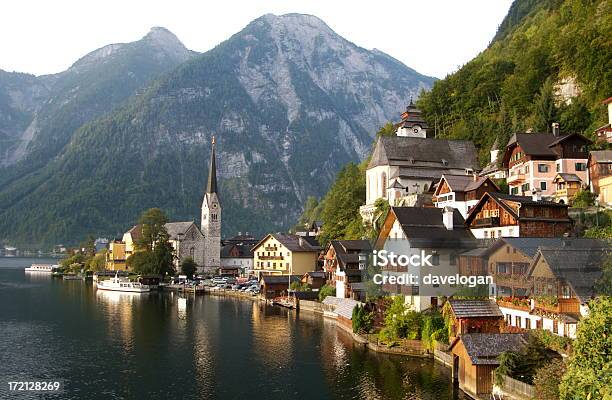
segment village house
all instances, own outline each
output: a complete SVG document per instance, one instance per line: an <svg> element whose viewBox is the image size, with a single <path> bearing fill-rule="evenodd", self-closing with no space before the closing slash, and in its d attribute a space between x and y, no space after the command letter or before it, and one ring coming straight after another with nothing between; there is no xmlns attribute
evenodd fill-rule
<svg viewBox="0 0 612 400"><path fill-rule="evenodd" d="M507 169L503 167L501 162L500 155L499 142L497 138L496 138L491 148L490 153L490 162L480 171L479 175L488 177L495 180L506 179L508 173Z"/></svg>
<svg viewBox="0 0 612 400"><path fill-rule="evenodd" d="M221 262L220 275L242 275L247 276L253 272L253 247L259 241L252 236L239 234L239 235L223 240L221 250Z"/></svg>
<svg viewBox="0 0 612 400"><path fill-rule="evenodd" d="M612 150L603 150L599 151L591 151L589 155L587 163L588 169L588 183L590 190L598 196L600 203L610 203L610 201L605 201L604 198L612 196L612 192L608 194L604 189L608 189L608 185L605 181L602 189L602 180L606 180L606 178L612 176Z"/></svg>
<svg viewBox="0 0 612 400"><path fill-rule="evenodd" d="M571 205L573 201L573 197L581 190L583 186L583 182L578 176L574 174L563 173L559 173L554 177L553 183L555 186L555 193L552 200L558 203Z"/></svg>
<svg viewBox="0 0 612 400"><path fill-rule="evenodd" d="M499 365L498 356L507 351L519 352L527 345L527 337L523 334L501 333L468 333L457 337L452 342L449 349L453 357L453 364L452 373L453 381L458 382L459 388L474 398L482 398L488 396L493 388L493 372Z"/></svg>
<svg viewBox="0 0 612 400"><path fill-rule="evenodd" d="M307 272L316 270L318 257L321 247L317 245L315 241L309 241L307 237L289 234L274 233L267 235L253 247L254 260L253 261L253 271L258 278L264 275L289 275L299 274L300 277Z"/></svg>
<svg viewBox="0 0 612 400"><path fill-rule="evenodd" d="M487 258L486 253L488 249L487 247L478 247L459 254L458 258L459 274L463 276L483 276L488 275Z"/></svg>
<svg viewBox="0 0 612 400"><path fill-rule="evenodd" d="M489 273L493 279L491 296L496 299L508 327L514 327L520 329L533 329L540 328L549 329L552 333L574 335L575 326L566 328L559 323L553 330L553 322L534 312L535 307L548 309L536 298L544 296L540 287L536 290L536 281L530 272L540 249L545 249L546 254L556 251L560 254L574 255L585 252L593 252L596 258L600 259L601 253L608 248L608 244L600 240L585 238L503 238L496 241L485 254L488 259ZM576 314L579 310L575 300L552 300L558 305L563 304L559 310L564 324L575 324L578 318ZM585 265L591 265L588 257L582 261L574 259L567 261L575 263L576 268L582 268L586 271ZM546 290L553 290L546 285ZM563 299L563 294L558 297Z"/></svg>
<svg viewBox="0 0 612 400"><path fill-rule="evenodd" d="M105 269L109 270L128 270L126 263L127 256L126 253L126 244L119 240L113 240L109 243L109 247L105 257L106 257Z"/></svg>
<svg viewBox="0 0 612 400"><path fill-rule="evenodd" d="M388 264L382 267L382 272L393 275L403 275L408 274L423 277L427 275L444 276L454 276L458 274L457 258L459 254L477 247L477 241L464 224L464 220L459 211L449 207L444 209L434 208L392 207L385 219L375 245L377 251L383 250L408 257L425 255L430 256L428 261L433 266L425 265L409 265L405 266ZM420 285L396 284L387 284L383 286L384 290L391 293L404 295L407 306L416 311L421 311L441 305L441 297L449 296L455 292L455 286L449 283L441 284L420 282Z"/></svg>
<svg viewBox="0 0 612 400"><path fill-rule="evenodd" d="M122 236L122 241L125 245L125 253L126 259L135 252L136 248L138 242L142 236L142 225L137 224L124 233L123 238Z"/></svg>
<svg viewBox="0 0 612 400"><path fill-rule="evenodd" d="M499 186L488 177L480 177L474 174L468 175L448 175L444 174L441 178L437 185L433 198L433 204L440 209L449 206L458 210L465 219L469 211L472 207L476 205L484 193L492 191L496 192L500 192Z"/></svg>
<svg viewBox="0 0 612 400"><path fill-rule="evenodd" d="M504 317L494 300L454 299L448 299L450 315L451 326L449 335L451 343L457 336L470 333L500 333L503 331Z"/></svg>
<svg viewBox="0 0 612 400"><path fill-rule="evenodd" d="M608 207L612 207L612 175L601 179L599 181L600 192L598 198L599 204Z"/></svg>
<svg viewBox="0 0 612 400"><path fill-rule="evenodd" d="M463 140L451 140L431 138L427 137L426 127L420 116L420 112L411 104L402 116L402 122L397 126L396 136L380 136L377 140L372 156L366 171L366 204L360 208L360 212L365 221L372 221L376 207L375 202L379 199L386 199L390 205L397 206L407 197L428 192L433 184L439 181L443 174L457 175L475 172L478 167L476 148L472 142Z"/></svg>
<svg viewBox="0 0 612 400"><path fill-rule="evenodd" d="M468 227L476 238L483 239L506 237L553 237L562 236L571 230L572 222L568 215L568 205L541 200L537 193L531 197L510 195L494 192L487 192L470 211L465 222Z"/></svg>
<svg viewBox="0 0 612 400"><path fill-rule="evenodd" d="M534 190L540 190L543 198L553 198L555 190L553 180L557 173L563 173L576 174L585 184L587 180L586 166L588 155L588 145L592 142L579 134L560 134L558 124L553 123L553 134L543 133L522 133L513 135L508 144L504 155L502 165L509 170L507 181L512 195L528 195Z"/></svg>
<svg viewBox="0 0 612 400"><path fill-rule="evenodd" d="M318 290L325 285L327 280L326 273L323 271L310 271L306 273L301 277L301 283L309 286L313 290Z"/></svg>
<svg viewBox="0 0 612 400"><path fill-rule="evenodd" d="M366 265L367 260L372 252L372 247L369 241L365 240L332 240L328 245L324 257L324 269L328 278L328 283L336 288L336 297L345 298L361 299L365 297L363 291L362 278Z"/></svg>
<svg viewBox="0 0 612 400"><path fill-rule="evenodd" d="M276 275L264 274L259 278L260 286L260 291L265 299L273 299L277 297L286 296L290 287L291 283L300 282L302 275Z"/></svg>
<svg viewBox="0 0 612 400"><path fill-rule="evenodd" d="M610 97L601 103L607 106L608 112L608 123L600 127L595 130L595 135L597 138L597 142L604 143L612 143L612 97Z"/></svg>

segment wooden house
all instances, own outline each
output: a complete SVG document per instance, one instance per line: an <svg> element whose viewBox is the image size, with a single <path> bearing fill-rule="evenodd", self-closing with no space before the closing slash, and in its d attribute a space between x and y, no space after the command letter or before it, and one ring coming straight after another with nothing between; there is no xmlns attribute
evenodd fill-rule
<svg viewBox="0 0 612 400"><path fill-rule="evenodd" d="M503 315L496 303L492 300L458 299L449 299L447 309L450 315L451 325L451 331L449 336L453 338L464 334L473 333L501 333L503 328Z"/></svg>
<svg viewBox="0 0 612 400"><path fill-rule="evenodd" d="M475 237L481 239L505 237L555 237L562 236L571 230L572 222L568 215L568 205L542 200L536 195L531 197L510 195L488 191L471 210L465 222Z"/></svg>
<svg viewBox="0 0 612 400"><path fill-rule="evenodd" d="M464 252L458 255L458 271L461 276L481 276L488 275L487 260L487 255L488 247L480 247Z"/></svg>
<svg viewBox="0 0 612 400"><path fill-rule="evenodd" d="M267 299L273 299L277 297L286 296L291 283L296 282L300 282L302 275L262 275L260 279L260 291L263 296Z"/></svg>
<svg viewBox="0 0 612 400"><path fill-rule="evenodd" d="M362 273L365 268L365 263L372 251L372 247L369 241L365 240L331 240L327 247L324 258L324 269L328 277L328 283L336 288L336 296L342 298L352 298L358 300L363 297Z"/></svg>
<svg viewBox="0 0 612 400"><path fill-rule="evenodd" d="M311 271L304 274L301 278L301 283L306 284L312 289L318 290L324 285L326 284L326 273L323 271Z"/></svg>
<svg viewBox="0 0 612 400"><path fill-rule="evenodd" d="M601 195L600 181L605 178L612 175L612 150L604 150L600 151L591 151L588 158L587 164L589 176L588 177L588 182L590 190L597 195Z"/></svg>
<svg viewBox="0 0 612 400"><path fill-rule="evenodd" d="M527 345L527 337L522 334L500 333L469 333L457 337L452 342L449 348L453 358L452 376L454 381L459 383L459 388L471 396L477 398L485 397L492 391L493 383L493 372L499 365L498 356L504 352L509 351L519 351Z"/></svg>
<svg viewBox="0 0 612 400"><path fill-rule="evenodd" d="M449 206L458 210L464 218L465 218L472 207L477 204L484 193L491 191L499 192L500 190L496 183L490 178L485 176L483 177L473 174L465 175L443 175L437 185L433 198L433 202L436 207L441 208Z"/></svg>
<svg viewBox="0 0 612 400"><path fill-rule="evenodd" d="M562 173L558 173L555 177L553 181L555 188L554 201L563 204L571 204L574 196L582 189L583 185L583 181L575 174Z"/></svg>

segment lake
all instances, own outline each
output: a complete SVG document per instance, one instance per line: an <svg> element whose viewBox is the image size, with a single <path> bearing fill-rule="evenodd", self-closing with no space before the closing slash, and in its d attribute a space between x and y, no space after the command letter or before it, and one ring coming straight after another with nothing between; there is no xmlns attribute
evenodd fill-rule
<svg viewBox="0 0 612 400"><path fill-rule="evenodd" d="M335 327L334 323L317 316L264 305L246 300L213 296L188 297L186 313L178 310L178 295L172 293L130 294L96 291L91 283L53 279L47 275L24 273L23 268L34 262L53 263L52 259L0 258L0 398L123 399L267 399L410 399L414 400L465 399L462 393L451 384L450 371L431 360L378 354L355 346L350 336ZM49 394L8 392L8 381L44 380L61 381L61 393Z"/></svg>

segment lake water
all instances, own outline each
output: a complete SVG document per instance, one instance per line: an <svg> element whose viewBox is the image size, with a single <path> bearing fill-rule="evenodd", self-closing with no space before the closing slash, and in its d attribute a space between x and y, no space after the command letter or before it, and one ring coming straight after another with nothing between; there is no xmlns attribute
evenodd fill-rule
<svg viewBox="0 0 612 400"><path fill-rule="evenodd" d="M376 354L353 345L352 339L330 322L314 315L265 306L251 301L211 296L188 297L186 313L178 312L178 295L169 293L138 295L96 291L92 285L79 281L63 281L43 275L26 274L22 269L34 262L52 262L48 260L0 257L0 398L123 399L275 399L464 399L459 390L451 384L450 371L430 360ZM41 379L62 381L62 392L56 394L8 393L8 381L32 381Z"/></svg>

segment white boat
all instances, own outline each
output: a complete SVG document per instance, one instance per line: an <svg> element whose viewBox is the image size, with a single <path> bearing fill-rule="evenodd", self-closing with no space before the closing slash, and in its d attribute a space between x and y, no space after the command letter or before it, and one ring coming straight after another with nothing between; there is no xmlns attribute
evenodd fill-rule
<svg viewBox="0 0 612 400"><path fill-rule="evenodd" d="M49 273L53 273L55 270L59 268L59 266L57 265L45 264L33 264L29 267L26 267L25 270L27 272Z"/></svg>
<svg viewBox="0 0 612 400"><path fill-rule="evenodd" d="M105 290L125 292L145 293L150 291L150 287L147 285L143 285L138 282L132 282L127 278L121 278L116 275L114 277L108 280L98 281L97 284L97 289L101 290Z"/></svg>

